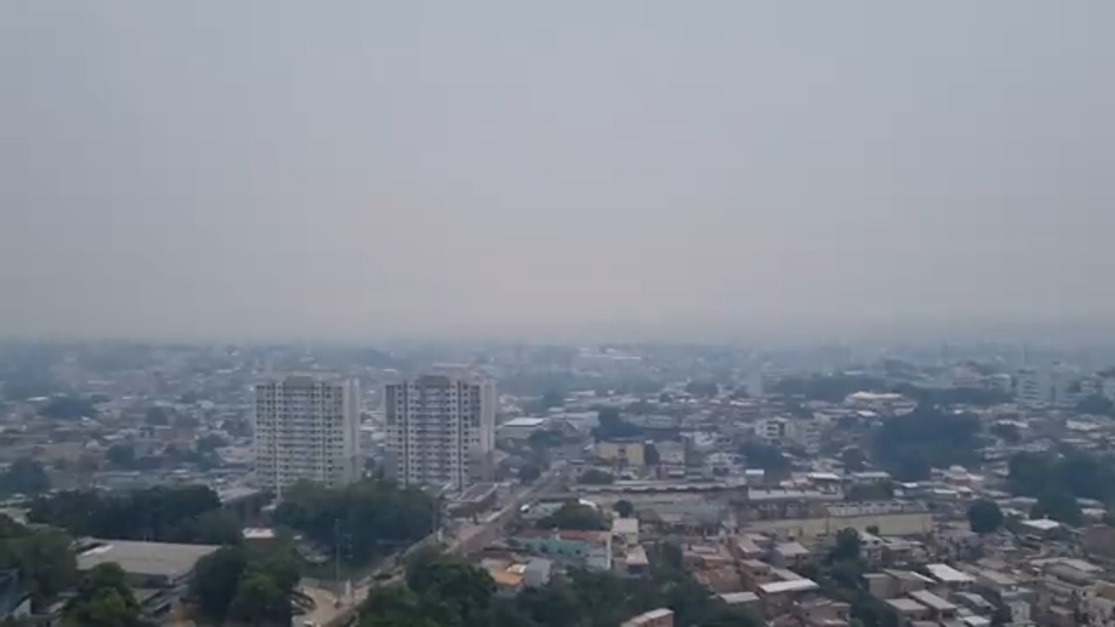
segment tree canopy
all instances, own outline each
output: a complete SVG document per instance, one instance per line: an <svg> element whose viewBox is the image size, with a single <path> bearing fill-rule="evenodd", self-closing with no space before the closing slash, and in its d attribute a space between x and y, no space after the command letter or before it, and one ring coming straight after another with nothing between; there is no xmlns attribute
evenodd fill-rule
<svg viewBox="0 0 1115 627"><path fill-rule="evenodd" d="M739 448L740 455L744 457L748 468L758 468L772 472L784 471L792 468L792 463L778 447L760 442L749 441L741 444Z"/></svg>
<svg viewBox="0 0 1115 627"><path fill-rule="evenodd" d="M605 530L609 529L607 519L595 507L571 501L564 504L555 512L537 521L537 527L543 529L582 530Z"/></svg>
<svg viewBox="0 0 1115 627"><path fill-rule="evenodd" d="M76 558L70 549L71 539L63 533L54 529L34 529L20 524L5 515L0 515L0 569L16 569L19 573L21 585L26 593L30 593L36 604L46 601L67 590L78 581Z"/></svg>
<svg viewBox="0 0 1115 627"><path fill-rule="evenodd" d="M845 471L850 472L860 472L866 469L866 457L863 451L858 447L848 447L841 452L841 458Z"/></svg>
<svg viewBox="0 0 1115 627"><path fill-rule="evenodd" d="M266 553L238 546L223 548L199 561L189 587L189 593L202 617L218 624L224 624L226 620L255 625L290 624L292 617L312 607L312 602L297 590L301 576L296 557L290 547L269 548Z"/></svg>
<svg viewBox="0 0 1115 627"><path fill-rule="evenodd" d="M643 430L637 426L623 419L620 410L613 408L603 408L598 411L599 425L592 430L593 437L598 440L604 440L625 439L639 437L643 434Z"/></svg>
<svg viewBox="0 0 1115 627"><path fill-rule="evenodd" d="M702 627L757 627L762 624L747 614L730 608L718 601L711 591L694 580L681 566L680 550L671 545L656 545L649 551L651 575L643 579L624 579L608 573L595 573L577 570L540 588L527 588L511 599L495 596L496 585L486 572L458 560L432 555L421 556L408 565L406 584L372 590L361 609L360 627L613 627L632 617L652 609L667 607L675 611L678 625L698 625Z"/></svg>
<svg viewBox="0 0 1115 627"><path fill-rule="evenodd" d="M13 462L9 468L0 475L0 495L11 495L20 494L28 496L38 495L51 489L52 483L43 466L40 462L27 458L20 458Z"/></svg>
<svg viewBox="0 0 1115 627"><path fill-rule="evenodd" d="M890 390L887 382L881 378L859 375L838 374L833 375L802 377L787 377L775 383L770 389L770 393L788 396L801 397L807 400L837 403L844 401L851 394L862 391L884 392Z"/></svg>
<svg viewBox="0 0 1115 627"><path fill-rule="evenodd" d="M1077 500L1068 493L1060 492L1047 492L1038 496L1035 505L1031 508L1030 515L1032 519L1046 518L1069 525L1078 526L1083 523L1083 515L1082 510Z"/></svg>
<svg viewBox="0 0 1115 627"><path fill-rule="evenodd" d="M967 516L972 531L979 534L986 534L994 532L1004 525L1004 516L1000 508L994 501L982 499L974 502L968 507Z"/></svg>
<svg viewBox="0 0 1115 627"><path fill-rule="evenodd" d="M921 404L943 406L967 405L985 407L1011 401L1010 394L1001 391L975 387L941 388L922 387L908 383L891 383L882 378L866 375L841 373L806 377L788 377L776 383L771 389L773 393L815 401L834 403L842 402L851 394L862 391L873 392L899 393Z"/></svg>
<svg viewBox="0 0 1115 627"><path fill-rule="evenodd" d="M43 417L58 420L78 420L84 417L94 417L98 414L96 408L91 399L71 396L54 397L38 410L38 414Z"/></svg>
<svg viewBox="0 0 1115 627"><path fill-rule="evenodd" d="M867 587L863 576L868 572L868 565L862 554L861 536L855 529L847 528L837 532L829 549L818 562L799 569L801 574L817 581L826 596L850 604L853 620L866 627L898 627L896 617L884 604L872 595Z"/></svg>
<svg viewBox="0 0 1115 627"><path fill-rule="evenodd" d="M283 501L275 511L274 520L276 524L293 528L320 545L331 548L341 543L346 547L345 556L351 563L362 564L375 557L384 555L401 546L411 544L432 532L437 504L432 496L415 488L401 487L393 482L369 479L346 487L327 489L307 483L294 486L285 492Z"/></svg>
<svg viewBox="0 0 1115 627"><path fill-rule="evenodd" d="M980 461L979 449L982 445L979 420L973 415L942 410L931 406L919 405L913 412L886 420L875 432L871 440L872 459L899 480L912 481L928 479L932 468L946 468L953 465L972 466Z"/></svg>
<svg viewBox="0 0 1115 627"><path fill-rule="evenodd" d="M621 518L630 518L634 516L635 509L633 505L629 500L621 499L614 504L613 508Z"/></svg>
<svg viewBox="0 0 1115 627"><path fill-rule="evenodd" d="M1040 453L1023 452L1013 455L1008 462L1008 476L1007 483L1010 490L1016 494L1040 498L1043 494L1062 493L1077 498L1093 499L1106 503L1115 500L1115 458L1070 448L1061 453L1052 451Z"/></svg>
<svg viewBox="0 0 1115 627"><path fill-rule="evenodd" d="M587 485L608 485L615 482L615 475L598 469L588 469L579 476L578 482Z"/></svg>
<svg viewBox="0 0 1115 627"><path fill-rule="evenodd" d="M1093 394L1087 396L1079 401L1075 407L1075 411L1082 414L1104 416L1115 416L1115 403L1102 394Z"/></svg>
<svg viewBox="0 0 1115 627"><path fill-rule="evenodd" d="M31 521L56 526L77 537L87 536L106 539L141 540L195 544L223 544L240 542L240 528L233 519L222 512L220 499L213 490L205 486L184 486L180 487L158 487L126 493L91 491L68 491L35 499L31 505L28 516Z"/></svg>
<svg viewBox="0 0 1115 627"><path fill-rule="evenodd" d="M865 501L889 501L894 499L895 495L895 484L891 481L887 480L861 484L856 484L849 487L845 493L845 500L850 502Z"/></svg>
<svg viewBox="0 0 1115 627"><path fill-rule="evenodd" d="M67 602L63 614L63 624L67 627L135 627L140 625L140 606L128 584L126 574L117 563L104 563L96 566L84 576L75 596Z"/></svg>

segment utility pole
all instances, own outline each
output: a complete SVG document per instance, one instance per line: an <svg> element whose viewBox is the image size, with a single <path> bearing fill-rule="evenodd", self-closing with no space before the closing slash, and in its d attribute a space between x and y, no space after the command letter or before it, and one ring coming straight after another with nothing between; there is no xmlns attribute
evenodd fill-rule
<svg viewBox="0 0 1115 627"><path fill-rule="evenodd" d="M442 502L442 498L441 494L438 494L435 499L432 514L432 530L435 535L436 542L440 543L442 540L440 513Z"/></svg>
<svg viewBox="0 0 1115 627"><path fill-rule="evenodd" d="M340 595L341 588L340 583L340 549L341 545L340 522L340 518L334 520L334 581L338 596Z"/></svg>

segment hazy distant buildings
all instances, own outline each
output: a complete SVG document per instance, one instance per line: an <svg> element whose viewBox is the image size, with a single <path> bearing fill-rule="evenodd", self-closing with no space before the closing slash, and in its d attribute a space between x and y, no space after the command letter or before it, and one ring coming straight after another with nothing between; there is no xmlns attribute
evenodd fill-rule
<svg viewBox="0 0 1115 627"><path fill-rule="evenodd" d="M820 427L817 422L811 419L791 419L783 417L770 417L757 422L755 427L756 435L764 441L771 444L799 446L813 455L820 450L821 442L821 436Z"/></svg>
<svg viewBox="0 0 1115 627"><path fill-rule="evenodd" d="M1018 402L1030 406L1051 406L1065 408L1073 407L1086 397L1095 394L1102 393L1102 386L1092 379L1082 376L1078 370L1061 365L1057 365L1048 369L1032 369L1020 371L1015 377L1015 395Z"/></svg>
<svg viewBox="0 0 1115 627"><path fill-rule="evenodd" d="M460 491L476 481L490 479L495 437L495 418L496 400L494 384L489 378L467 372L449 374L431 374L387 386L385 392L385 411L388 434L388 458L386 466L391 477L405 484L445 487Z"/></svg>
<svg viewBox="0 0 1115 627"><path fill-rule="evenodd" d="M359 440L359 394L356 382L332 377L294 375L258 383L255 388L254 441L256 481L260 487L281 493L283 489L299 481L307 480L331 487L349 484L359 479L363 472Z"/></svg>

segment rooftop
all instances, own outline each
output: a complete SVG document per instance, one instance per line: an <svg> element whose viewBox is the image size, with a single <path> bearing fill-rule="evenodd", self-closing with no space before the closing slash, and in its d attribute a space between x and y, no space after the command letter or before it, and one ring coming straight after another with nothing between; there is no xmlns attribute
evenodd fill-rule
<svg viewBox="0 0 1115 627"><path fill-rule="evenodd" d="M505 422L499 425L500 428L530 428L542 426L546 421L546 419L534 417L518 417Z"/></svg>
<svg viewBox="0 0 1115 627"><path fill-rule="evenodd" d="M940 563L936 564L929 564L925 567L928 572L940 581L944 583L969 583L975 581L971 575L960 571L946 564Z"/></svg>
<svg viewBox="0 0 1115 627"><path fill-rule="evenodd" d="M905 598L886 599L886 603L899 612L905 612L910 613L915 612L919 612L925 609L925 606L911 599Z"/></svg>
<svg viewBox="0 0 1115 627"><path fill-rule="evenodd" d="M909 596L924 605L936 611L956 611L957 606L942 598L926 590L917 590L909 593Z"/></svg>
<svg viewBox="0 0 1115 627"><path fill-rule="evenodd" d="M759 598L754 592L735 592L731 593L719 594L720 599L725 603L729 605L735 605L753 603L758 602Z"/></svg>
<svg viewBox="0 0 1115 627"><path fill-rule="evenodd" d="M770 595L793 592L804 592L818 589L819 587L817 583L811 580L802 578L795 580L774 582L762 584L758 587L759 591L766 595Z"/></svg>
<svg viewBox="0 0 1115 627"><path fill-rule="evenodd" d="M1049 531L1057 528L1062 525L1058 522L1047 519L1038 519L1036 520L1029 520L1021 521L1021 524L1036 530L1043 531Z"/></svg>
<svg viewBox="0 0 1115 627"><path fill-rule="evenodd" d="M200 559L217 551L221 547L213 545L193 545L147 542L111 540L97 540L97 545L85 551L77 556L78 570L87 571L101 564L116 562L127 573L131 575L159 577L178 577L188 575Z"/></svg>

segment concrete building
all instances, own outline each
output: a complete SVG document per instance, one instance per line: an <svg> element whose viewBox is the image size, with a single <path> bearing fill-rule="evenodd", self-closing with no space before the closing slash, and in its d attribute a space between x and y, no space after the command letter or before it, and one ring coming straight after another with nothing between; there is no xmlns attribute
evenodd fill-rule
<svg viewBox="0 0 1115 627"><path fill-rule="evenodd" d="M645 443L640 441L616 440L614 441L601 441L596 443L594 450L596 457L615 464L627 466L640 467L645 466Z"/></svg>
<svg viewBox="0 0 1115 627"><path fill-rule="evenodd" d="M612 550L613 546L611 533L601 531L556 530L525 529L510 538L510 543L514 548L560 562L564 562L593 571L606 572L612 570L613 562Z"/></svg>
<svg viewBox="0 0 1115 627"><path fill-rule="evenodd" d="M496 397L494 383L488 378L468 372L463 371L449 374L431 374L387 386L385 392L385 411L388 434L388 458L386 467L393 478L406 485L422 485L461 491L476 482L490 479L492 473L495 432Z"/></svg>
<svg viewBox="0 0 1115 627"><path fill-rule="evenodd" d="M293 375L258 383L255 388L254 443L256 481L259 487L275 491L280 498L284 489L300 481L309 481L332 487L353 483L361 477L363 471L359 443L359 391L356 382L334 377L314 375Z"/></svg>
<svg viewBox="0 0 1115 627"><path fill-rule="evenodd" d="M77 548L76 563L79 572L85 573L102 564L114 563L123 570L144 616L160 624L166 624L174 609L187 593L190 580L199 561L219 550L219 545L191 545L134 541L86 539Z"/></svg>
<svg viewBox="0 0 1115 627"><path fill-rule="evenodd" d="M807 419L791 419L783 417L770 417L757 422L755 426L756 435L762 440L770 444L793 445L800 446L813 455L820 449L821 439L820 427L815 421Z"/></svg>

